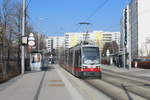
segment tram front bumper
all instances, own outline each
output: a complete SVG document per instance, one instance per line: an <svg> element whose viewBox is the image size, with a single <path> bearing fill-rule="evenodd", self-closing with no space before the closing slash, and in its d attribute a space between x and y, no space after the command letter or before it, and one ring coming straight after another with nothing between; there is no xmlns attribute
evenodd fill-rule
<svg viewBox="0 0 150 100"><path fill-rule="evenodd" d="M101 72L81 72L80 71L79 76L88 77L94 77L101 76Z"/></svg>

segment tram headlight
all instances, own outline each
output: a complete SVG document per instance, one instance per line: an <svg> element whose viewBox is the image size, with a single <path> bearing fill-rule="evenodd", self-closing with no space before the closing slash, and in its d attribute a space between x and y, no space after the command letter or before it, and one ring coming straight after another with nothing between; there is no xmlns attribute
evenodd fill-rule
<svg viewBox="0 0 150 100"><path fill-rule="evenodd" d="M86 67L88 66L83 66L84 69L88 68Z"/></svg>

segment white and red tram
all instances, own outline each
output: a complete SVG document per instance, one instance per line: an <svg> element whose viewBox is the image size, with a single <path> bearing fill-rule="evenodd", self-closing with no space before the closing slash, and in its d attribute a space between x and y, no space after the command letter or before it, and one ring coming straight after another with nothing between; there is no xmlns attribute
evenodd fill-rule
<svg viewBox="0 0 150 100"><path fill-rule="evenodd" d="M65 57L64 62L65 60L64 66L65 64L64 68L68 70L71 73L76 76L81 78L83 77L87 77L92 76L101 78L101 71L102 71L100 67L100 54L99 47L98 47L94 45L85 44L87 45L80 44L82 45L78 45L67 50L66 49Z"/></svg>

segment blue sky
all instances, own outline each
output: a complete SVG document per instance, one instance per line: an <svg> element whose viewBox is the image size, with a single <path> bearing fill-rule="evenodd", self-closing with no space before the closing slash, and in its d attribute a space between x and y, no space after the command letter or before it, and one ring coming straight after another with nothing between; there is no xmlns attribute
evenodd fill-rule
<svg viewBox="0 0 150 100"><path fill-rule="evenodd" d="M44 35L51 36L62 35L66 32L79 32L84 31L84 26L79 25L79 22L83 22L84 21L96 10L96 13L95 13L86 21L89 22L92 24L87 28L90 30L94 30L113 31L120 31L120 25L119 25L122 12L123 8L125 8L125 7L129 1L130 0L108 0L108 1L102 8L98 9L97 10L98 6L99 6L104 3L105 0L31 0L29 7L28 11L30 16L31 23L35 26L36 30L42 31ZM28 3L30 0L27 0Z"/></svg>

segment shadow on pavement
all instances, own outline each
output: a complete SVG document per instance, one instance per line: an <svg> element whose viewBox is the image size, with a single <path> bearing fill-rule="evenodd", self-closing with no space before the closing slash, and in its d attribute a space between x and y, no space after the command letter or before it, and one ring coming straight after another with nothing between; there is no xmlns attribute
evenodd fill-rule
<svg viewBox="0 0 150 100"><path fill-rule="evenodd" d="M34 73L43 72L44 70L44 72L53 70L54 69L55 69L53 65L49 65L41 67L41 69L39 70L33 70L25 71L25 74Z"/></svg>
<svg viewBox="0 0 150 100"><path fill-rule="evenodd" d="M50 71L54 69L55 69L52 65L50 66L43 67L42 66L41 71Z"/></svg>
<svg viewBox="0 0 150 100"><path fill-rule="evenodd" d="M133 99L130 95L128 91L124 85L125 84L121 84L121 85L125 92L128 97L128 100L133 100Z"/></svg>
<svg viewBox="0 0 150 100"><path fill-rule="evenodd" d="M150 85L150 84L136 84L132 85L124 85L124 87L132 87L130 88L134 87L141 86L149 87Z"/></svg>
<svg viewBox="0 0 150 100"><path fill-rule="evenodd" d="M144 86L150 86L150 84L144 84Z"/></svg>

